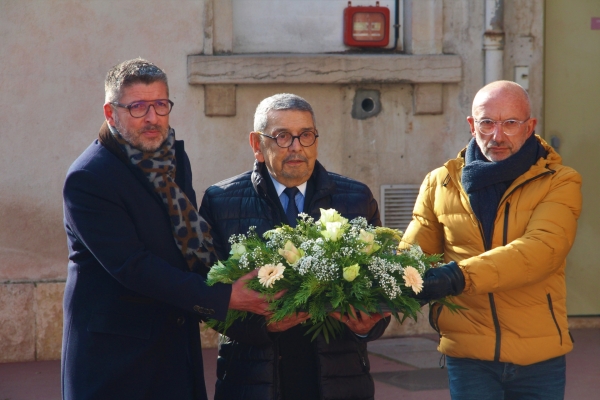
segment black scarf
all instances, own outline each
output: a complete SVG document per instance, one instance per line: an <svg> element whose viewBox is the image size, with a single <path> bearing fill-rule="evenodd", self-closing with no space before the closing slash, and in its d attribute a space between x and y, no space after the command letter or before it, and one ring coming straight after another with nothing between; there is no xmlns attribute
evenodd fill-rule
<svg viewBox="0 0 600 400"><path fill-rule="evenodd" d="M543 146L538 141L533 133L518 151L507 159L496 162L491 162L483 155L474 137L468 144L465 156L465 166L462 172L462 184L469 197L471 207L482 225L486 245L486 249L490 249L495 219L499 203L504 193L514 180L529 170L532 165L536 163L539 158L546 157L547 153Z"/></svg>

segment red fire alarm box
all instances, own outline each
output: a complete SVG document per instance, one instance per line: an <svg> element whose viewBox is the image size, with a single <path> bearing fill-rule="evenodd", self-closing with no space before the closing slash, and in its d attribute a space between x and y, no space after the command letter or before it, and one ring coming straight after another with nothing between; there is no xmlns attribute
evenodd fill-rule
<svg viewBox="0 0 600 400"><path fill-rule="evenodd" d="M390 19L390 13L389 8L379 6L379 1L377 1L375 6L359 6L353 7L349 0L348 6L344 11L344 44L349 46L364 47L384 47L388 45L389 41Z"/></svg>

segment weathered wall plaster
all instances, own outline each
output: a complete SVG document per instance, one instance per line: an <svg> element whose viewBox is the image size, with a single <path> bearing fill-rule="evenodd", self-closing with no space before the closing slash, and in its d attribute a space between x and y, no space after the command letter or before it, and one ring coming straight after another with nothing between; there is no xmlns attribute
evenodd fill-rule
<svg viewBox="0 0 600 400"><path fill-rule="evenodd" d="M427 172L457 154L470 138L465 117L470 114L471 99L483 83L482 36L483 30L483 3L469 0L443 0L443 11L430 23L433 51L442 53L459 55L463 64L461 82L442 84L442 115L414 115L413 85L407 83L354 85L298 84L237 85L236 90L236 117L205 117L204 86L188 84L187 56L204 52L204 0L124 0L117 2L96 0L20 1L0 0L0 119L3 123L0 138L3 154L0 163L0 265L0 362L58 358L60 353L61 305L67 260L66 239L62 225L62 184L69 165L95 138L103 119L104 77L111 65L140 55L162 66L169 76L171 99L176 103L170 119L179 139L184 139L193 167L194 183L199 199L208 185L250 169L254 160L248 141L255 107L263 98L279 92L293 92L306 98L315 109L319 134L319 159L328 169L367 182L378 199L380 184L420 183ZM537 117L541 110L543 0L518 0L507 5L505 26L507 34L505 66L506 79L511 79L512 66L531 58L531 95ZM375 89L381 92L382 110L378 116L360 122L350 116L355 89ZM232 51L233 27L224 25L226 29L215 33L212 44L216 54ZM388 335L431 331L423 317L419 323L390 328ZM229 0L213 4L214 13L234 13L235 3ZM511 46L532 39L531 50L515 50ZM208 331L204 345L215 344L215 334ZM213 23L229 19L217 14ZM436 10L441 0L429 2ZM278 15L292 21L294 16Z"/></svg>

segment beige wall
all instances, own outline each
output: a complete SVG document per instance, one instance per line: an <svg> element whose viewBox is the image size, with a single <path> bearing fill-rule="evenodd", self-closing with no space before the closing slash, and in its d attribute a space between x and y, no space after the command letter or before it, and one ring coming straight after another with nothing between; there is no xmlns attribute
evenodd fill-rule
<svg viewBox="0 0 600 400"><path fill-rule="evenodd" d="M169 77L171 99L176 103L170 118L179 139L184 139L192 163L196 190L200 198L204 189L211 184L249 169L253 160L247 138L256 104L265 97L283 91L296 93L306 98L315 108L320 138L319 159L328 169L366 182L378 198L381 184L420 183L426 173L457 153L470 140L466 120L474 94L483 84L482 32L483 26L483 3L469 0L436 0L429 3L443 5L433 21L432 36L444 53L458 54L462 60L462 82L442 85L443 115L414 115L414 86L408 83L345 85L238 85L236 89L236 117L205 117L204 112L204 89L202 85L188 85L187 55L202 53L204 40L204 1L180 0L66 1L0 0L0 119L3 123L0 132L0 254L0 362L58 358L60 353L61 301L67 262L66 238L62 226L62 186L65 173L71 163L94 139L102 122L103 82L107 70L116 63L139 56L149 59L165 69ZM526 1L507 2L507 46L505 62L506 78L512 80L511 37L532 36L531 54L534 61L531 91L535 111L541 108L541 81L542 31L542 0ZM351 118L350 113L355 90L359 88L381 90L382 111L377 117L360 121ZM408 331L428 331L426 324L407 327ZM401 334L403 329L395 327L387 334Z"/></svg>
<svg viewBox="0 0 600 400"><path fill-rule="evenodd" d="M567 282L567 309L573 315L600 315L600 292L597 285L600 280L599 256L600 226L600 211L596 205L600 196L600 187L597 183L600 177L597 158L600 142L598 131L600 124L600 104L598 100L600 85L597 68L600 63L600 31L590 29L590 17L600 15L600 2L591 0L573 3L566 0L548 2L546 13L545 59L549 73L545 81L546 140L560 139L559 151L564 163L576 169L582 176L583 184L582 188L583 204L577 231L577 239L567 258L566 278Z"/></svg>

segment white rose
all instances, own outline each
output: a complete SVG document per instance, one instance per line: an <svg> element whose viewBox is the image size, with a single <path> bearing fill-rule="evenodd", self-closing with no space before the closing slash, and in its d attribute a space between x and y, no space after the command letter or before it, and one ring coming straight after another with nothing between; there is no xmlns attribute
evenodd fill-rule
<svg viewBox="0 0 600 400"><path fill-rule="evenodd" d="M348 267L343 268L343 277L346 281L351 282L356 279L356 278L359 274L360 267L357 263Z"/></svg>
<svg viewBox="0 0 600 400"><path fill-rule="evenodd" d="M368 232L363 229L360 230L359 238L362 242L366 244L366 246L360 250L368 255L370 255L376 251L379 250L380 246L379 244L375 243L375 234L370 232Z"/></svg>
<svg viewBox="0 0 600 400"><path fill-rule="evenodd" d="M339 222L343 224L347 223L348 221L347 219L342 217L335 209L329 209L327 210L320 208L321 216L322 217L318 220L322 223L320 224L325 224L329 222Z"/></svg>
<svg viewBox="0 0 600 400"><path fill-rule="evenodd" d="M344 232L342 228L342 222L325 222L325 230L321 231L321 235L325 238L331 241L336 241L341 238Z"/></svg>
<svg viewBox="0 0 600 400"><path fill-rule="evenodd" d="M240 259L242 255L246 253L246 249L244 245L240 243L234 243L231 248L230 255L232 259L238 260Z"/></svg>

